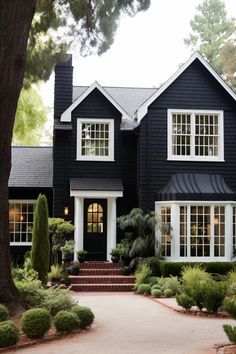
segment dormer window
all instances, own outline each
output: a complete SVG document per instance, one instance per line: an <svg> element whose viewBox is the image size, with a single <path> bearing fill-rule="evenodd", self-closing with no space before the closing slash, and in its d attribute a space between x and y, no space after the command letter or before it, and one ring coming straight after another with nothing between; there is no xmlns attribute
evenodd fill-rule
<svg viewBox="0 0 236 354"><path fill-rule="evenodd" d="M80 117L77 121L77 160L98 161L114 161L114 119L81 119Z"/></svg>
<svg viewBox="0 0 236 354"><path fill-rule="evenodd" d="M168 110L168 160L211 161L224 161L223 111L222 111L174 110Z"/></svg>

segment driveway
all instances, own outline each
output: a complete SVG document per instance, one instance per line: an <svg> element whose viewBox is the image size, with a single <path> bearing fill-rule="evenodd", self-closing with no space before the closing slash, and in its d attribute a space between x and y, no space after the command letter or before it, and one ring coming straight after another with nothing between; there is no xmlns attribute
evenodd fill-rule
<svg viewBox="0 0 236 354"><path fill-rule="evenodd" d="M132 294L110 294L89 293L78 296L79 304L91 307L95 314L96 320L91 330L64 339L19 351L16 353L49 354L141 354L181 354L214 353L212 349L214 344L224 343L228 341L222 327L224 323L235 324L234 320L205 318L201 318L183 315L176 313L169 309L147 298Z"/></svg>

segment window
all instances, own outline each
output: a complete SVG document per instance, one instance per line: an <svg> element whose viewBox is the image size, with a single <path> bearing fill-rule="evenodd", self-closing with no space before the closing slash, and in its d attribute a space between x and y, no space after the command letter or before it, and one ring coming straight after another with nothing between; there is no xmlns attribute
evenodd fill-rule
<svg viewBox="0 0 236 354"><path fill-rule="evenodd" d="M187 255L187 206L180 206L180 257L186 257Z"/></svg>
<svg viewBox="0 0 236 354"><path fill-rule="evenodd" d="M78 119L77 126L77 160L108 161L114 161L114 120L110 119L106 119L102 120L98 119Z"/></svg>
<svg viewBox="0 0 236 354"><path fill-rule="evenodd" d="M173 160L185 160L208 161L223 161L224 157L223 116L223 111L193 111L187 110L183 111L177 110L168 110L168 159Z"/></svg>
<svg viewBox="0 0 236 354"><path fill-rule="evenodd" d="M87 213L87 232L90 233L103 233L103 209L101 205L97 203L94 203L89 205Z"/></svg>
<svg viewBox="0 0 236 354"><path fill-rule="evenodd" d="M171 237L170 233L171 219L171 208L167 206L168 207L164 206L160 208L161 214L161 226L162 224L161 231L161 255L164 257L170 257L171 255Z"/></svg>
<svg viewBox="0 0 236 354"><path fill-rule="evenodd" d="M28 201L23 200L19 201L9 201L9 217L10 239L11 245L18 244L31 244L32 238L33 216L35 208L36 201Z"/></svg>
<svg viewBox="0 0 236 354"><path fill-rule="evenodd" d="M191 206L190 211L190 257L210 257L210 251L211 229L211 221L210 206Z"/></svg>

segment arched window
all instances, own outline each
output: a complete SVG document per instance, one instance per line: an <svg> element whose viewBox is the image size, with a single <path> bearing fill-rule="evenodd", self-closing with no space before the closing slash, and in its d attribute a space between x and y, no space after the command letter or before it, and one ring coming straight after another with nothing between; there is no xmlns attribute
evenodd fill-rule
<svg viewBox="0 0 236 354"><path fill-rule="evenodd" d="M97 203L93 203L91 204L90 204L87 210L87 232L90 233L103 233L103 209L101 205Z"/></svg>

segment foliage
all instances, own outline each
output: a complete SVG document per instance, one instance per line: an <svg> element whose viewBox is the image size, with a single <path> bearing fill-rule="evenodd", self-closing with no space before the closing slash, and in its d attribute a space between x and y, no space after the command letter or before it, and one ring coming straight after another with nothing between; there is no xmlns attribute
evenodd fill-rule
<svg viewBox="0 0 236 354"><path fill-rule="evenodd" d="M205 293L206 281L204 280L197 280L195 281L191 281L185 284L184 286L184 290L187 295L193 300L193 304L199 308L201 312L202 308L203 310L205 297L204 298Z"/></svg>
<svg viewBox="0 0 236 354"><path fill-rule="evenodd" d="M65 256L73 253L74 251L74 241L72 240L66 240L63 246L60 247L60 249L62 253L63 256Z"/></svg>
<svg viewBox="0 0 236 354"><path fill-rule="evenodd" d="M165 297L170 298L168 297L173 297L174 296L174 292L170 289L166 288L168 289L165 289L163 293Z"/></svg>
<svg viewBox="0 0 236 354"><path fill-rule="evenodd" d="M234 88L236 83L235 81L234 74L236 71L236 65L235 54L236 50L235 37L235 20L232 18L227 18L227 15L224 2L220 0L204 0L202 4L198 5L197 9L197 13L190 22L191 27L193 32L184 40L186 45L195 50L199 50L202 54L219 74L224 76L224 77Z"/></svg>
<svg viewBox="0 0 236 354"><path fill-rule="evenodd" d="M148 284L142 284L138 285L137 289L137 293L139 294L143 294L147 295L151 293L151 286Z"/></svg>
<svg viewBox="0 0 236 354"><path fill-rule="evenodd" d="M90 308L77 305L70 310L75 314L76 314L80 321L80 326L81 328L85 328L89 326L93 323L95 317L91 309Z"/></svg>
<svg viewBox="0 0 236 354"><path fill-rule="evenodd" d="M161 275L160 270L160 262L158 258L156 257L148 257L147 259L146 257L144 261L150 269L152 274L152 276L159 276Z"/></svg>
<svg viewBox="0 0 236 354"><path fill-rule="evenodd" d="M8 310L4 305L0 304L0 322L5 321L9 319L9 312Z"/></svg>
<svg viewBox="0 0 236 354"><path fill-rule="evenodd" d="M175 295L180 293L182 289L182 287L178 278L179 277L175 277L171 276L170 277L164 278L163 290L168 289L170 289L173 293Z"/></svg>
<svg viewBox="0 0 236 354"><path fill-rule="evenodd" d="M183 294L178 294L176 297L177 304L185 309L185 310L189 311L194 304L194 303L193 299L186 294L182 293Z"/></svg>
<svg viewBox="0 0 236 354"><path fill-rule="evenodd" d="M39 306L41 303L43 299L44 295L44 291L41 282L38 280L34 280L30 281L16 281L15 284L18 290L23 301L27 303L31 306Z"/></svg>
<svg viewBox="0 0 236 354"><path fill-rule="evenodd" d="M26 257L25 259L23 268L18 267L12 269L12 273L14 281L30 281L37 280L38 278L38 274L32 267L32 261L31 257Z"/></svg>
<svg viewBox="0 0 236 354"><path fill-rule="evenodd" d="M68 333L80 327L81 326L81 322L77 315L74 313L67 311L59 311L54 318L54 324L56 328L57 332L62 333Z"/></svg>
<svg viewBox="0 0 236 354"><path fill-rule="evenodd" d="M161 290L162 292L162 287L158 284L156 284L152 286L152 289L155 290Z"/></svg>
<svg viewBox="0 0 236 354"><path fill-rule="evenodd" d="M35 211L34 216L33 228L32 243L32 265L34 270L37 271L39 279L43 285L46 285L49 266L50 250L49 238L48 227L48 210L47 199L45 195L40 194L37 199Z"/></svg>
<svg viewBox="0 0 236 354"><path fill-rule="evenodd" d="M51 317L49 312L45 309L39 308L34 308L36 309L31 309L25 312L22 317L21 319L22 329L25 334L31 339L42 338L49 329L51 325Z"/></svg>
<svg viewBox="0 0 236 354"><path fill-rule="evenodd" d="M61 279L62 271L62 267L58 265L51 265L51 269L49 275L48 273L48 278L51 282L54 279Z"/></svg>
<svg viewBox="0 0 236 354"><path fill-rule="evenodd" d="M52 316L55 316L59 311L64 310L69 310L74 306L75 302L73 298L71 297L69 291L66 289L54 288L50 288L46 290L43 290L43 299L41 303L40 302L40 307L42 307L46 309L50 312Z"/></svg>
<svg viewBox="0 0 236 354"><path fill-rule="evenodd" d="M77 253L78 256L80 257L80 256L84 257L89 253L87 251L82 249L83 250L79 250Z"/></svg>
<svg viewBox="0 0 236 354"><path fill-rule="evenodd" d="M140 284L148 284L149 277L151 276L151 271L149 267L147 265L143 264L142 263L135 273L135 285L136 289Z"/></svg>
<svg viewBox="0 0 236 354"><path fill-rule="evenodd" d="M203 304L204 308L206 308L208 312L217 313L218 309L222 306L226 293L226 287L224 283L220 282L213 281L209 281L205 283L204 292L204 299Z"/></svg>
<svg viewBox="0 0 236 354"><path fill-rule="evenodd" d="M157 298L161 297L162 293L163 292L159 289L154 289L156 288L153 289L152 287L151 291L151 295L156 298Z"/></svg>
<svg viewBox="0 0 236 354"><path fill-rule="evenodd" d="M232 296L236 295L236 272L232 270L232 271L229 272L226 277L227 289L227 294L228 296Z"/></svg>
<svg viewBox="0 0 236 354"><path fill-rule="evenodd" d="M156 285L158 281L158 277L156 277L152 276L148 278L148 284L150 284L150 286Z"/></svg>
<svg viewBox="0 0 236 354"><path fill-rule="evenodd" d="M119 245L121 244L117 244L117 247L112 249L110 253L111 256L116 257L116 256L119 257L122 253L123 248Z"/></svg>
<svg viewBox="0 0 236 354"><path fill-rule="evenodd" d="M223 325L224 330L230 342L231 342L235 344L236 344L236 327L235 327L228 325Z"/></svg>
<svg viewBox="0 0 236 354"><path fill-rule="evenodd" d="M236 296L232 296L234 297L226 297L223 303L223 309L230 314L231 317L236 320Z"/></svg>
<svg viewBox="0 0 236 354"><path fill-rule="evenodd" d="M19 330L12 321L3 321L5 322L0 322L0 347L7 347L13 345L15 345L19 340Z"/></svg>
<svg viewBox="0 0 236 354"><path fill-rule="evenodd" d="M195 284L198 282L202 281L206 281L211 280L211 275L205 271L205 269L198 265L194 265L193 267L189 266L184 267L182 271L182 277L184 284L185 284L189 285L194 283Z"/></svg>

